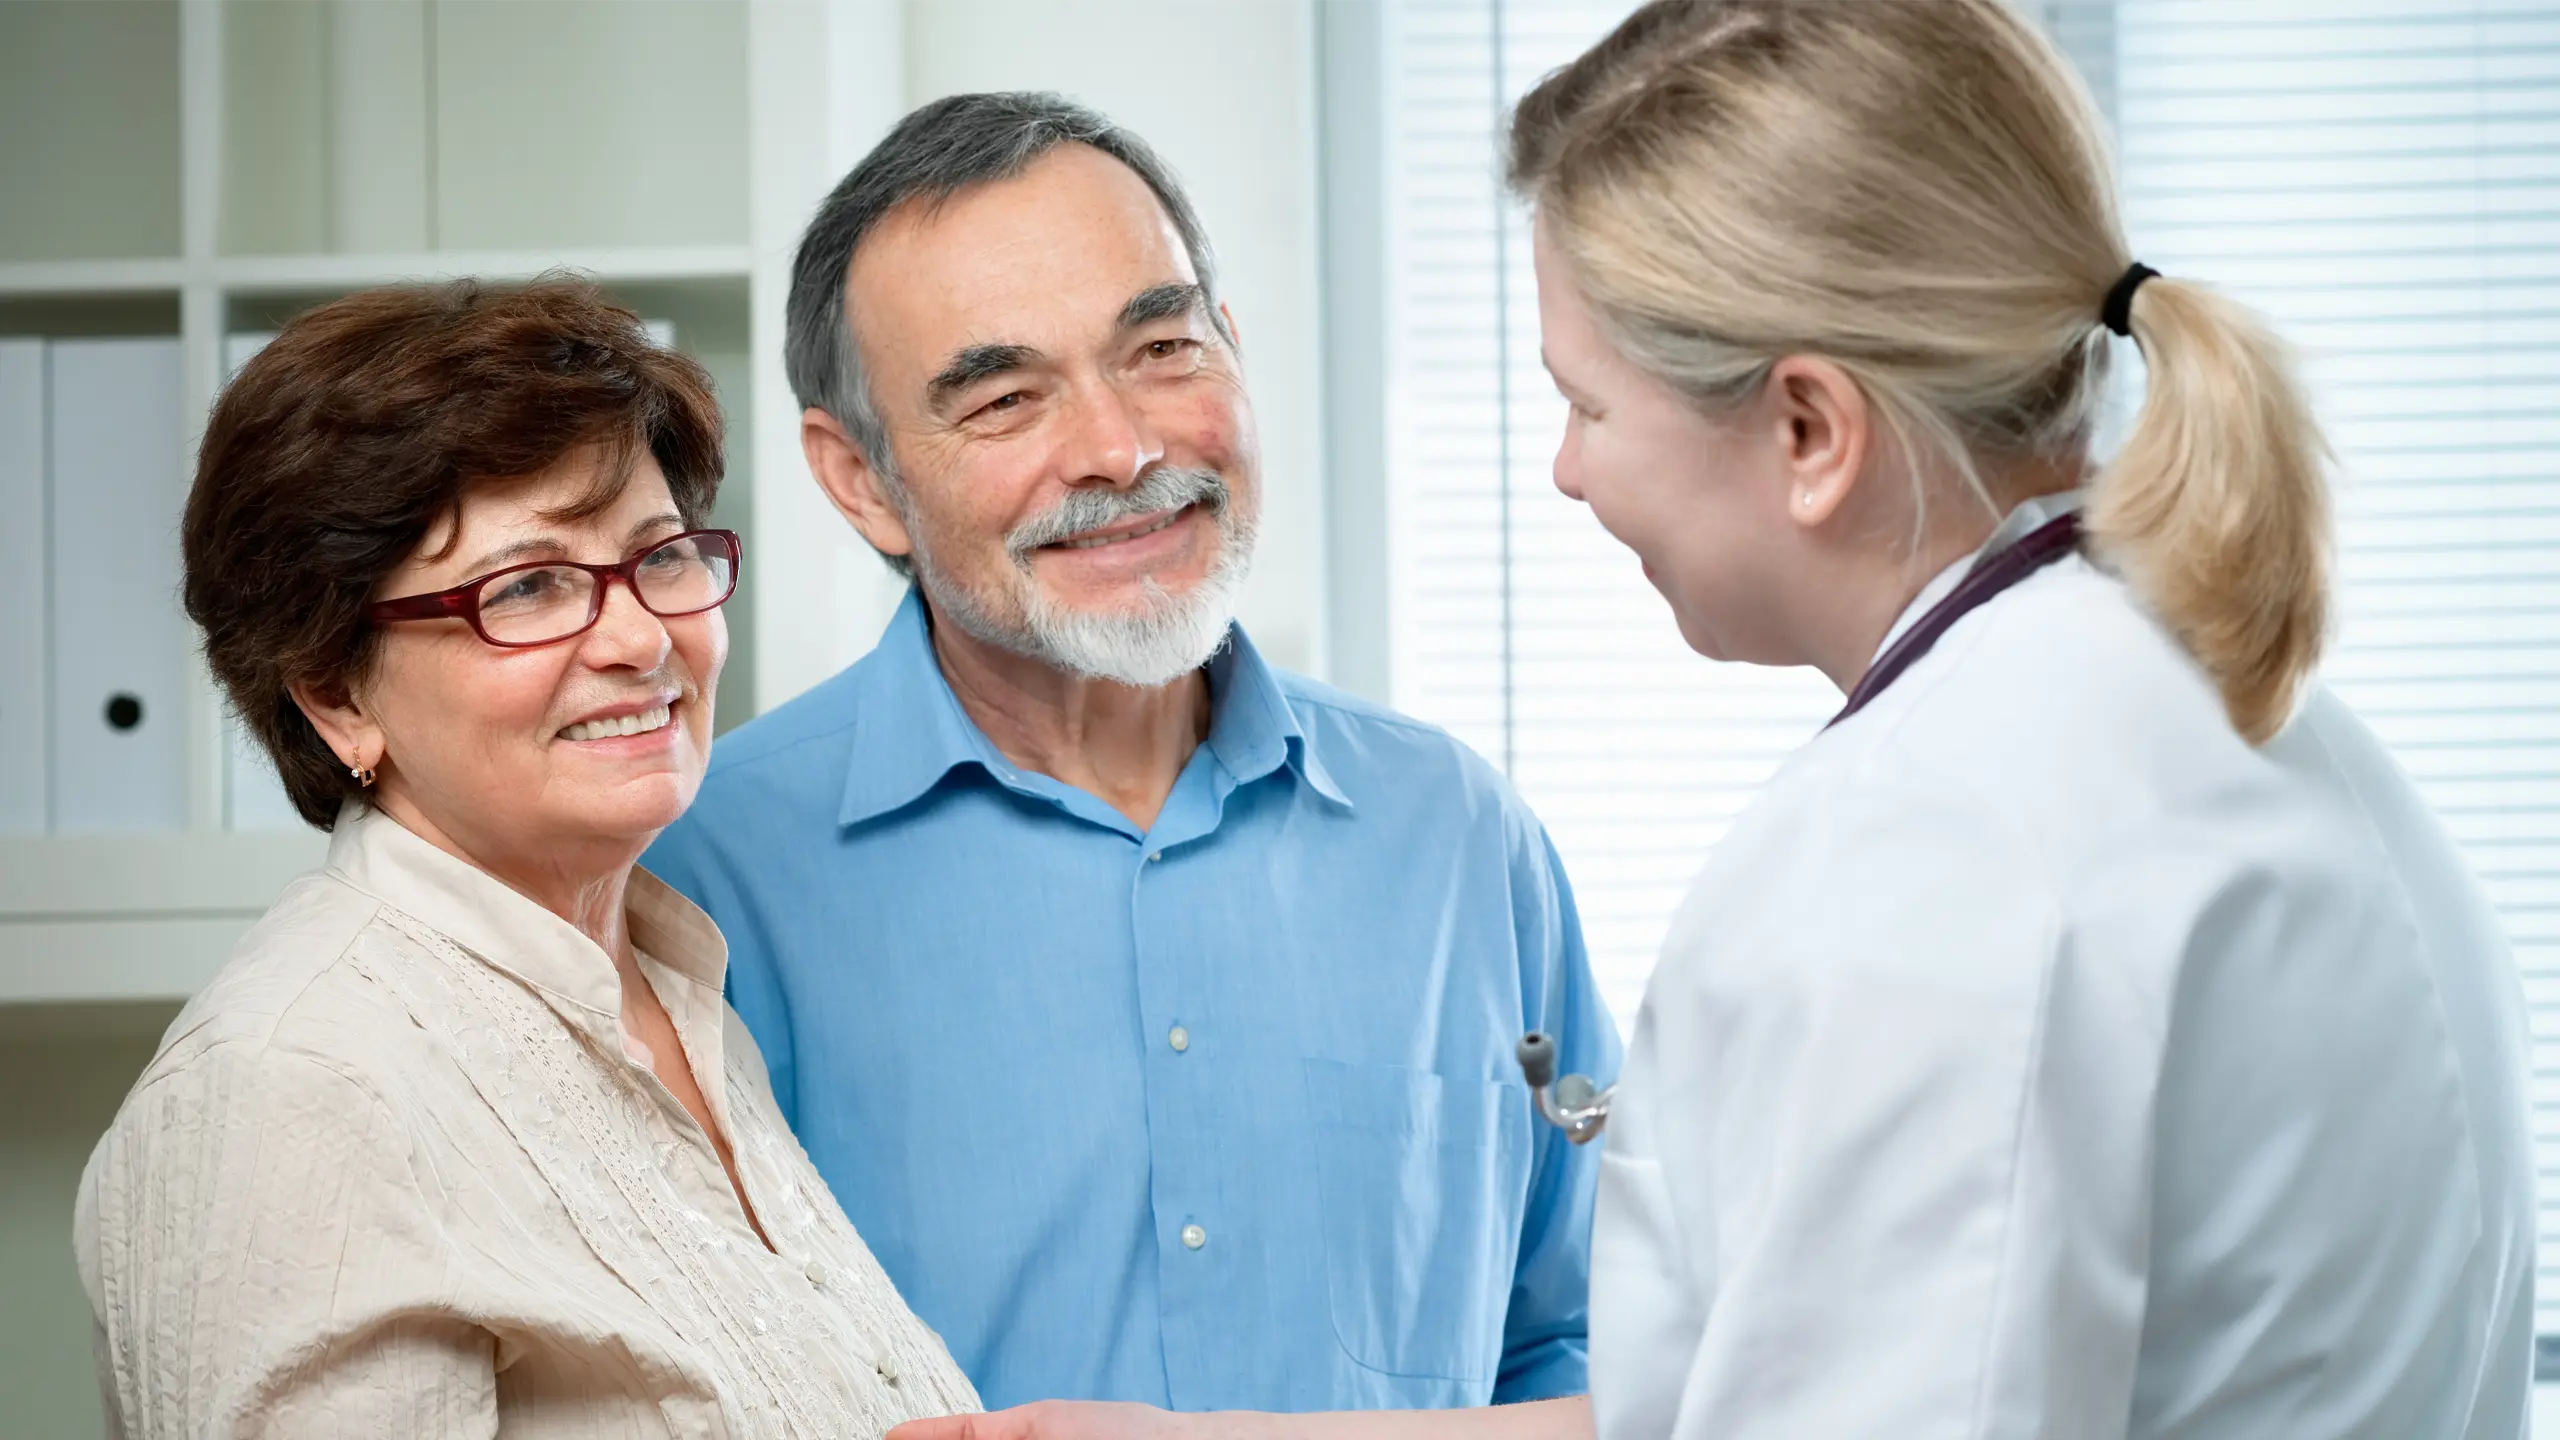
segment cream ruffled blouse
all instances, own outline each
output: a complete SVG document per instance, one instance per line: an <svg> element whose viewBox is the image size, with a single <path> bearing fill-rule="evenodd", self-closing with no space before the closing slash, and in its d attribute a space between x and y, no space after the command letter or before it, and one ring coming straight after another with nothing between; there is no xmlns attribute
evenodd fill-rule
<svg viewBox="0 0 2560 1440"><path fill-rule="evenodd" d="M322 869L295 882L174 1026L92 1157L80 1192L75 1247L99 1328L97 1352L111 1427L119 1434L875 1437L902 1419L977 1408L977 1397L940 1342L906 1307L779 1117L756 1047L721 998L726 948L708 916L641 871L626 902L631 934L775 1251L750 1228L709 1137L625 1045L613 966L580 931L381 814L349 810Z"/></svg>

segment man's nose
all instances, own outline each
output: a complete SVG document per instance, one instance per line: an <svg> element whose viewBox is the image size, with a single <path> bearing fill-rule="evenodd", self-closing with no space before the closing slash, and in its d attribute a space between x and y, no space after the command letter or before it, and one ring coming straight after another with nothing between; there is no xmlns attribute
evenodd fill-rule
<svg viewBox="0 0 2560 1440"><path fill-rule="evenodd" d="M1103 379L1079 388L1070 412L1071 418L1062 467L1071 483L1106 482L1121 489L1135 485L1143 474L1163 458L1162 445L1142 408L1118 386Z"/></svg>
<svg viewBox="0 0 2560 1440"><path fill-rule="evenodd" d="M659 667L673 645L663 620L642 605L629 584L607 583L597 624L586 634L583 655L587 662L597 668L629 667L645 671Z"/></svg>

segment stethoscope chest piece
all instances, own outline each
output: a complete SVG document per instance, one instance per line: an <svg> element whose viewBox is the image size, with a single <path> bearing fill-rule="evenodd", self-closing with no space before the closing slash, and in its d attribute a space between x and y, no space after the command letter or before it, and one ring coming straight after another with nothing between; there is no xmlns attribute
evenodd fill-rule
<svg viewBox="0 0 2560 1440"><path fill-rule="evenodd" d="M1556 1078L1557 1054L1556 1043L1542 1032L1531 1031L1519 1043L1516 1054L1522 1073L1532 1091L1539 1114L1563 1130L1574 1145L1586 1143L1604 1131L1615 1086L1599 1087L1587 1076L1575 1073Z"/></svg>

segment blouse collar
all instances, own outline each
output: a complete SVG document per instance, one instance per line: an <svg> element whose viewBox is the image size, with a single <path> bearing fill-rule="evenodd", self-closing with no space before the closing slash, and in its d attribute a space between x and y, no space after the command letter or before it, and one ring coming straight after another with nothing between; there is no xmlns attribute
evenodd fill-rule
<svg viewBox="0 0 2560 1440"><path fill-rule="evenodd" d="M620 1019L621 985L611 958L583 932L491 875L430 843L378 809L351 802L342 810L330 844L327 870L347 884L455 942L472 956L541 994L565 1020L606 1045L609 1053L624 1051ZM625 909L632 945L649 961L662 993L669 978L679 983L678 993L660 995L698 1071L719 1075L726 945L709 915L635 864L626 892Z"/></svg>

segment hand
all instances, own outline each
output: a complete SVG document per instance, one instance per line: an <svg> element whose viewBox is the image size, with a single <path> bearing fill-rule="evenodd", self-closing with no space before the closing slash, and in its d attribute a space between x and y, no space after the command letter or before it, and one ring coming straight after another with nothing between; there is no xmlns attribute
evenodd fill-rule
<svg viewBox="0 0 2560 1440"><path fill-rule="evenodd" d="M994 1413L912 1421L894 1428L885 1440L1590 1440L1594 1427L1587 1397L1580 1397L1465 1410L1280 1414L1245 1411L1174 1413L1139 1404L1071 1401L1044 1401Z"/></svg>
<svg viewBox="0 0 2560 1440"><path fill-rule="evenodd" d="M1044 1401L986 1414L953 1416L907 1422L892 1429L885 1440L1210 1440L1213 1417L1176 1414L1142 1404L1074 1401Z"/></svg>

